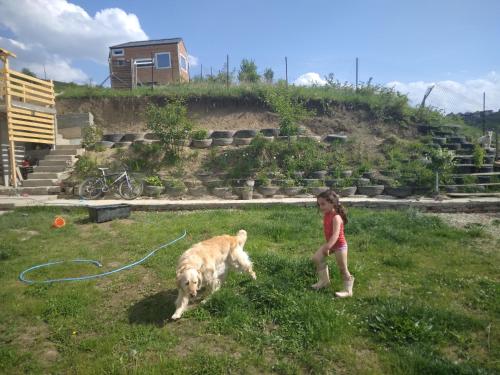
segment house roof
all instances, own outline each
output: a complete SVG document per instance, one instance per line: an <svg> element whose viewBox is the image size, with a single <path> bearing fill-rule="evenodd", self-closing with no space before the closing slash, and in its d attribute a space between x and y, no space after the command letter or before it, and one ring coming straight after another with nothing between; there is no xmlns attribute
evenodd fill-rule
<svg viewBox="0 0 500 375"><path fill-rule="evenodd" d="M143 41L139 41L129 42L112 46L108 48L123 48L127 47L148 46L153 45L172 44L176 44L182 41L182 38L172 38L168 39L150 40Z"/></svg>

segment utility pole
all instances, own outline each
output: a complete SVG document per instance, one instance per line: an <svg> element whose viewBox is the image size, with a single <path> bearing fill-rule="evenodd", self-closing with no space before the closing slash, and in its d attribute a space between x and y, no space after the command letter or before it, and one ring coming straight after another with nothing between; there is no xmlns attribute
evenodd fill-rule
<svg viewBox="0 0 500 375"><path fill-rule="evenodd" d="M288 73L287 62L287 58L285 55L285 71L286 83L286 87L288 87Z"/></svg>
<svg viewBox="0 0 500 375"><path fill-rule="evenodd" d="M200 68L201 70L200 75L202 81L203 79L203 66L204 65L200 64Z"/></svg>
<svg viewBox="0 0 500 375"><path fill-rule="evenodd" d="M355 88L357 92L358 90L358 57L356 57L356 79Z"/></svg>

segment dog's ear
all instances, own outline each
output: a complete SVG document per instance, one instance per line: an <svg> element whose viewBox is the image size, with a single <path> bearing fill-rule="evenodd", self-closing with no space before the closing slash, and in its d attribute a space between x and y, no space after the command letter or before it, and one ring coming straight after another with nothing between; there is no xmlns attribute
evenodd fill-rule
<svg viewBox="0 0 500 375"><path fill-rule="evenodd" d="M202 276L200 272L198 270L197 272L198 288L199 289L201 289L202 285Z"/></svg>
<svg viewBox="0 0 500 375"><path fill-rule="evenodd" d="M245 230L241 229L237 234L237 240L238 244L242 247L245 245L247 238L247 233Z"/></svg>

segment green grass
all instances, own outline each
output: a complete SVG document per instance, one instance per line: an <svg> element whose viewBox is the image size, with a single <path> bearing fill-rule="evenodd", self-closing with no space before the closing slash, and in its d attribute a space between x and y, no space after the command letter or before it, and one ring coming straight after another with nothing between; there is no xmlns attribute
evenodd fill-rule
<svg viewBox="0 0 500 375"><path fill-rule="evenodd" d="M438 219L415 211L378 211L352 209L346 235L350 245L350 270L356 276L355 297L345 300L333 299L334 291L340 288L339 274L331 259L333 286L316 293L308 288L316 280L310 257L321 243L321 217L314 208L278 207L241 210L149 213L133 212L130 219L99 224L89 223L87 211L43 208L17 210L0 216L0 299L0 373L156 374L325 373L374 374L486 374L499 372L500 281L497 268L500 258L495 240L484 230L451 228ZM196 304L177 322L170 322L176 296L175 267L179 255L192 244L213 235L235 232L243 227L250 233L246 249L255 263L256 281L243 274L231 273L222 288L203 305ZM111 276L90 281L28 286L16 280L19 272L33 265L53 260L82 258L100 260L107 271L139 259L155 247L180 235L184 228L189 232L187 238L164 250L140 266ZM92 266L67 264L34 272L27 276L36 279L92 274L101 271ZM63 215L68 223L63 229L49 227L55 215Z"/></svg>
<svg viewBox="0 0 500 375"><path fill-rule="evenodd" d="M391 123L404 124L427 123L440 124L445 122L445 118L442 113L437 110L430 108L421 109L410 106L408 97L381 86L363 86L357 92L351 85L317 86L310 87L289 85L288 89L291 93L291 97L306 103L308 108L314 110L319 114L325 114L330 115L339 109L366 111L373 119ZM65 87L57 99L74 98L119 98L134 97L181 98L188 101L197 102L201 100L208 100L222 104L255 105L266 106L266 93L271 90L275 90L277 86L262 84L240 84L227 87L222 83L190 82L192 83L174 84L159 86L153 90L147 87L140 87L129 90L119 90L110 88L72 85Z"/></svg>

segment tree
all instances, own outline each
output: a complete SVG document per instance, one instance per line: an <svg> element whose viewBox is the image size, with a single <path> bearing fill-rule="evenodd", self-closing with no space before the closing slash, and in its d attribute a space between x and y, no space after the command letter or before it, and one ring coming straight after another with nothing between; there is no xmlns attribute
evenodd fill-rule
<svg viewBox="0 0 500 375"><path fill-rule="evenodd" d="M271 84L273 83L274 73L272 69L270 68L266 68L263 75L266 82L266 83Z"/></svg>
<svg viewBox="0 0 500 375"><path fill-rule="evenodd" d="M36 78L37 78L37 75L29 69L28 68L24 68L21 70L21 74L22 73L26 75Z"/></svg>
<svg viewBox="0 0 500 375"><path fill-rule="evenodd" d="M240 70L238 74L238 80L241 82L255 83L259 81L260 80L260 76L257 72L257 67L254 61L253 60L243 59L240 65Z"/></svg>

